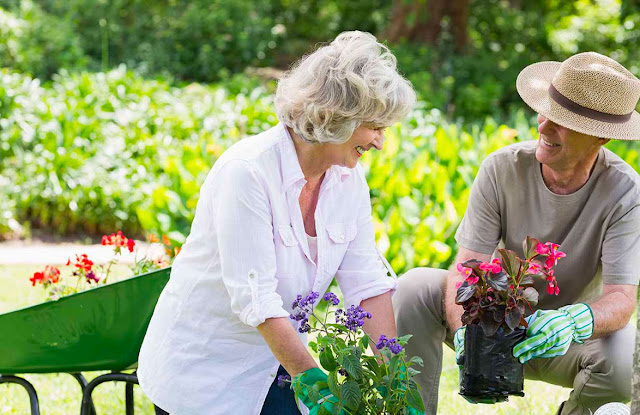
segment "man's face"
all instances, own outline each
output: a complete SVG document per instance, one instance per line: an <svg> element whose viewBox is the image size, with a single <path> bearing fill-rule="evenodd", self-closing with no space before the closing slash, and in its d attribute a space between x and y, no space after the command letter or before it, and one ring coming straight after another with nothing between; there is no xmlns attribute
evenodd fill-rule
<svg viewBox="0 0 640 415"><path fill-rule="evenodd" d="M606 142L599 138L574 131L559 125L539 114L537 118L539 135L539 140L536 152L536 157L539 162L554 170L572 170L592 159L593 155L596 154L602 144Z"/></svg>

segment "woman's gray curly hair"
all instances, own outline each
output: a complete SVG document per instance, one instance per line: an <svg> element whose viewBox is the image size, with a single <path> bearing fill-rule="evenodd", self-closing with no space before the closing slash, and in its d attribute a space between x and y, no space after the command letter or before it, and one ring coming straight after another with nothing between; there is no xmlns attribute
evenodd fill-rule
<svg viewBox="0 0 640 415"><path fill-rule="evenodd" d="M303 58L279 80L275 100L276 113L279 119L307 142L344 143L350 138L356 128L365 123L376 127L386 127L405 117L414 106L416 98L414 90L408 80L398 73L395 56L371 34L358 31L342 32L334 41Z"/></svg>

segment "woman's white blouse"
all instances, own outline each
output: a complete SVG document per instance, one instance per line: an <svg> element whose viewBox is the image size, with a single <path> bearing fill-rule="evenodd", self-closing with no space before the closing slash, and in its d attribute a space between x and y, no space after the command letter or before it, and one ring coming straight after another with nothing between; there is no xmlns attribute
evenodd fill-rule
<svg viewBox="0 0 640 415"><path fill-rule="evenodd" d="M397 277L376 249L368 186L361 166L351 169L334 165L327 171L321 187L315 215L318 254L316 263L311 256L299 206L300 192L305 183L292 140L282 123L261 134L241 140L228 149L216 162L203 184L190 235L173 265L170 280L159 298L140 352L138 374L141 387L154 403L174 415L259 414L279 365L256 327L269 318L289 316L295 296L313 291L324 293L335 275L347 304L359 304L362 300L395 290ZM306 344L306 335L299 334L300 339Z"/></svg>

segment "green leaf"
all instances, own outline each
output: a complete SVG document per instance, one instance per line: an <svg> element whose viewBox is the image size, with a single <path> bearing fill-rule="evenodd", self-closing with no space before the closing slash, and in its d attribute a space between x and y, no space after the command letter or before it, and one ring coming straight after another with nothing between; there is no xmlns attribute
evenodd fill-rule
<svg viewBox="0 0 640 415"><path fill-rule="evenodd" d="M409 334L407 335L402 336L398 338L397 337L397 342L402 345L406 344L413 336L414 335Z"/></svg>
<svg viewBox="0 0 640 415"><path fill-rule="evenodd" d="M348 408L352 410L356 410L360 403L361 399L360 388L358 385L358 383L353 380L350 380L341 385L341 394L342 400Z"/></svg>
<svg viewBox="0 0 640 415"><path fill-rule="evenodd" d="M537 254L536 248L539 243L540 243L538 239L527 236L524 242L523 243L523 251L526 259L528 260L536 256Z"/></svg>
<svg viewBox="0 0 640 415"><path fill-rule="evenodd" d="M326 347L320 352L319 357L320 363L324 369L328 371L332 371L336 369L337 363L332 351L330 347Z"/></svg>
<svg viewBox="0 0 640 415"><path fill-rule="evenodd" d="M327 346L335 344L335 339L331 337L327 336L318 336L317 340L319 345L323 346Z"/></svg>
<svg viewBox="0 0 640 415"><path fill-rule="evenodd" d="M418 390L418 386L413 380L409 380L407 393L405 393L405 399L408 405L415 409L424 413L425 409L424 404Z"/></svg>
<svg viewBox="0 0 640 415"><path fill-rule="evenodd" d="M359 380L363 375L363 371L360 360L353 355L349 354L348 355L342 356L342 360L341 365L355 380Z"/></svg>
<svg viewBox="0 0 640 415"><path fill-rule="evenodd" d="M510 250L502 249L498 250L502 258L502 265L504 269L510 276L514 277L518 271L520 266L520 262L515 252Z"/></svg>
<svg viewBox="0 0 640 415"><path fill-rule="evenodd" d="M527 287L523 292L523 298L532 306L534 306L538 304L539 297L539 293L538 292L535 288L531 287Z"/></svg>
<svg viewBox="0 0 640 415"><path fill-rule="evenodd" d="M341 396L337 378L337 373L338 372L334 371L329 372L329 373L327 382L329 389L333 395L340 399Z"/></svg>

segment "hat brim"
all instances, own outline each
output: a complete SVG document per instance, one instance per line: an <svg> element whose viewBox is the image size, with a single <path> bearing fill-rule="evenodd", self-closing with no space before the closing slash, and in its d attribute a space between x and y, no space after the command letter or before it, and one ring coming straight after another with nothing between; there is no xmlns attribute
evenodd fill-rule
<svg viewBox="0 0 640 415"><path fill-rule="evenodd" d="M556 72L562 63L550 61L536 63L528 66L521 71L516 82L517 91L525 103L538 113L557 124L581 133L603 138L622 140L640 140L640 115L637 111L633 112L631 118L625 123L611 123L600 121L583 116L566 109L556 102L549 96L548 89Z"/></svg>

